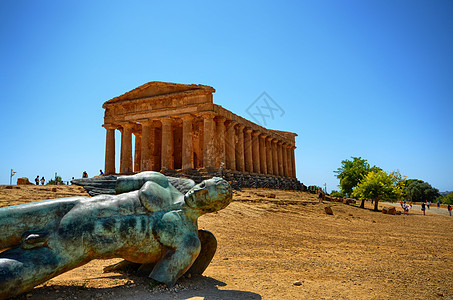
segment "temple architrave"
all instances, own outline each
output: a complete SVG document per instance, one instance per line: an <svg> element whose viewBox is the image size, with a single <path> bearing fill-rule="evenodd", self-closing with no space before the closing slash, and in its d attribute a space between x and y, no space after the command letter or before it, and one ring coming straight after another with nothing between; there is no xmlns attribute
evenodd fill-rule
<svg viewBox="0 0 453 300"><path fill-rule="evenodd" d="M192 177L196 182L213 175L222 176L239 186L284 188L291 189L300 189L301 185L296 178L295 155L295 141L296 133L267 129L235 114L212 102L215 89L209 86L193 84L182 84L159 82L150 82L104 103L105 114L103 126L106 130L105 174L131 174L143 171L159 171L167 175ZM120 170L115 170L115 130L119 130L121 134ZM135 135L135 147L133 152L132 135Z"/></svg>

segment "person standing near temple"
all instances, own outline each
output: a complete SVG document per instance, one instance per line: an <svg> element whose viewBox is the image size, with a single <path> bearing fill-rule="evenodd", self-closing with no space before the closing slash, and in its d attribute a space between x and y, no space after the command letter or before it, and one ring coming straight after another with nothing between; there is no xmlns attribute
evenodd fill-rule
<svg viewBox="0 0 453 300"><path fill-rule="evenodd" d="M37 185L39 185L39 180L40 182L39 176L39 174L35 179L36 186Z"/></svg>
<svg viewBox="0 0 453 300"><path fill-rule="evenodd" d="M44 185L45 181L45 179L43 175L41 179L40 182L41 180L41 185Z"/></svg>
<svg viewBox="0 0 453 300"><path fill-rule="evenodd" d="M86 171L84 171L82 177L83 178L88 178L88 175Z"/></svg>

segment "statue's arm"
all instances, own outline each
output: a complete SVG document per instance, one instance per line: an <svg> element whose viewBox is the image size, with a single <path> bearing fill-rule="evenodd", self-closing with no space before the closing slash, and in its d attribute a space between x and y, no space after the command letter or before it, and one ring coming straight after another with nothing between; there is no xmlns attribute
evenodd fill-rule
<svg viewBox="0 0 453 300"><path fill-rule="evenodd" d="M189 234L183 238L179 246L173 250L169 250L163 258L158 262L149 276L151 278L157 281L165 283L168 286L173 286L177 280L189 269L200 253L201 244L197 234Z"/></svg>
<svg viewBox="0 0 453 300"><path fill-rule="evenodd" d="M126 176L121 176L117 178L115 190L117 194L125 193L131 191L138 190L148 181L154 182L159 185L165 188L168 187L168 181L166 177L162 174L158 172L151 171L142 172L134 175Z"/></svg>

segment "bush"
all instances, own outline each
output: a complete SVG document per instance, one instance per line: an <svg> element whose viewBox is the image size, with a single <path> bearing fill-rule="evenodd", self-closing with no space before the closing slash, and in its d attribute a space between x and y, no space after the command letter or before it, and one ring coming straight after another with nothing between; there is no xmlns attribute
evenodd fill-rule
<svg viewBox="0 0 453 300"><path fill-rule="evenodd" d="M60 176L56 176L56 177L55 181L54 179L48 180L50 181L46 184L49 185L64 185L64 184L61 177Z"/></svg>
<svg viewBox="0 0 453 300"><path fill-rule="evenodd" d="M331 196L338 197L344 197L344 194L340 191L332 190L330 194Z"/></svg>
<svg viewBox="0 0 453 300"><path fill-rule="evenodd" d="M442 196L441 196L436 199L436 203L438 199L439 201L440 199L440 202L444 204L448 204L453 205L453 192L450 193L446 195Z"/></svg>

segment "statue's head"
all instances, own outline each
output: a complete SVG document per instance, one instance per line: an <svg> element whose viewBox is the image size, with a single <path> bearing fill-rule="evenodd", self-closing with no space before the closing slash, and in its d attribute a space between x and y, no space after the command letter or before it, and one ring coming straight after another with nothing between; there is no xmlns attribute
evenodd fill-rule
<svg viewBox="0 0 453 300"><path fill-rule="evenodd" d="M232 190L228 182L218 177L214 177L210 179L205 180L200 183L196 185L185 194L184 198L186 203L189 207L199 209L204 212L214 212L224 208L232 201Z"/></svg>

